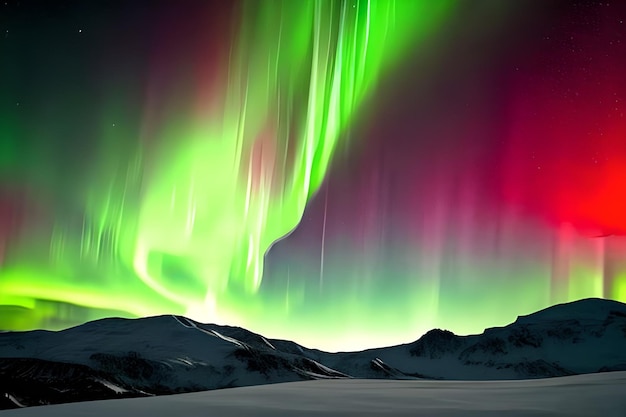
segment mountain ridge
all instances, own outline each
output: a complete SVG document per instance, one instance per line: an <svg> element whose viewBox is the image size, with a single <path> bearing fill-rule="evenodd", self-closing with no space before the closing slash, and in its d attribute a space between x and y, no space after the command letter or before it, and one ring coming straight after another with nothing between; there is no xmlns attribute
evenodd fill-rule
<svg viewBox="0 0 626 417"><path fill-rule="evenodd" d="M519 318L507 326L489 328L479 335L458 336L447 330L433 329L411 343L361 351L332 353L307 348L289 340L271 339L239 327L200 323L182 316L164 315L134 319L112 318L100 319L60 331L0 332L0 391L4 398L0 406L4 408L97 399L155 395L324 378L441 379L472 380L540 378L608 371L626 370L626 304L606 299L584 299L556 305Z"/></svg>

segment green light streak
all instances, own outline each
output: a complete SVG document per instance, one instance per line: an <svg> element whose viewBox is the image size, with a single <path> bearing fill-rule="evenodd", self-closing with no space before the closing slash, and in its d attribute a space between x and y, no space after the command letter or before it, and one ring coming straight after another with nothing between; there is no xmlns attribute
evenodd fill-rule
<svg viewBox="0 0 626 417"><path fill-rule="evenodd" d="M426 32L449 6L450 2L300 2L285 1L272 3L245 2L241 36L231 56L223 114L213 114L184 129L173 123L163 129L166 134L161 140L167 150L160 169L149 180L140 209L137 244L133 264L138 276L154 290L169 299L188 306L194 312L214 315L218 298L232 286L253 294L260 286L265 252L274 242L287 234L298 224L308 200L320 187L338 141L385 66L389 66L420 30ZM166 273L165 256L186 271L181 285L178 278ZM191 278L206 286L206 292L184 291Z"/></svg>
<svg viewBox="0 0 626 417"><path fill-rule="evenodd" d="M622 272L622 273L615 277L615 281L611 292L611 296L616 300L626 300L626 272Z"/></svg>
<svg viewBox="0 0 626 417"><path fill-rule="evenodd" d="M216 86L199 85L198 97L155 97L145 106L169 110L161 120L144 120L138 138L131 119L125 116L123 93L104 102L97 158L72 194L79 200L80 215L61 214L43 241L39 235L23 238L30 243L0 271L1 302L31 308L43 299L84 306L108 313L112 310L138 315L182 313L204 321L244 322L253 327L264 319L257 314L268 309L287 316L291 306L306 303L306 288L295 282L289 289L289 300L276 306L272 297L260 295L264 256L272 244L298 226L307 203L324 181L334 152L345 131L356 121L358 111L386 71L395 66L409 47L418 48L453 9L451 0L408 1L404 0L298 1L244 1L239 32L231 46L228 62ZM50 312L30 316L34 322L50 328ZM217 92L206 100L205 87ZM196 103L195 106L160 104L165 103Z"/></svg>

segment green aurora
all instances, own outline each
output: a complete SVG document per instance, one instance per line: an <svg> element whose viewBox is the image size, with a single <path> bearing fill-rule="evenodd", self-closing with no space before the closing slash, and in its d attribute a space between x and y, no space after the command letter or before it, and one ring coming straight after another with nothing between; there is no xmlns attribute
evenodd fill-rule
<svg viewBox="0 0 626 417"><path fill-rule="evenodd" d="M591 296L626 301L626 152L623 145L626 129L626 33L619 17L626 5L562 0L514 2L498 0L151 0L149 10L141 1L9 0L0 12L0 330L60 329L107 316L185 315L196 320L243 327L266 336L293 340L306 346L337 351L410 342L436 326L461 334L477 333L553 304Z"/></svg>
<svg viewBox="0 0 626 417"><path fill-rule="evenodd" d="M124 115L124 93L105 97L94 159L69 190L76 215L59 214L47 225L30 228L0 270L0 303L4 306L0 327L11 329L40 327L54 328L111 314L139 316L167 313L184 314L200 320L243 324L260 330L259 321L286 313L280 308L273 314L277 301L258 292L262 282L264 256L273 243L289 234L298 225L308 201L321 186L336 148L380 78L399 62L407 48L419 48L423 41L434 33L453 9L452 1L285 1L245 2L236 10L241 16L227 54L212 56L205 72L217 74L212 81L198 75L193 94L178 94L175 87L160 89L148 99L137 140L131 127L124 131L123 123L109 123L110 114ZM51 127L45 125L34 134L17 124L3 124L3 156L26 134L49 136ZM33 189L53 189L44 173L27 177ZM302 288L290 288L284 296L291 303L305 302ZM14 162L10 156L1 161L5 169ZM45 149L33 158L44 158ZM165 117L149 117L152 111Z"/></svg>

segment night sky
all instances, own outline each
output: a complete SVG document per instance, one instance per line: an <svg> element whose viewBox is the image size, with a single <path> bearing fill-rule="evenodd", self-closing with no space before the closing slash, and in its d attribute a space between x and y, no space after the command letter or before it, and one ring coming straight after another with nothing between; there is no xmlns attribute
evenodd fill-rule
<svg viewBox="0 0 626 417"><path fill-rule="evenodd" d="M360 349L412 341L434 326L462 334L476 333L556 303L594 296L626 301L626 1L503 0L274 0L260 1L156 0L1 0L0 5L0 329L63 328L101 317L182 314L200 321L242 326L267 336L291 339L307 346L332 350Z"/></svg>

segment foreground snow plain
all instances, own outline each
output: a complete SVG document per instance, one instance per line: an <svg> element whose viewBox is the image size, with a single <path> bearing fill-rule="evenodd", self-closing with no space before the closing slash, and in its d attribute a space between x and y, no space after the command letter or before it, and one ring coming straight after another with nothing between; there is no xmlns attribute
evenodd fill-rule
<svg viewBox="0 0 626 417"><path fill-rule="evenodd" d="M535 417L543 416L558 417L626 417L626 372L610 372L545 379L501 381L414 381L344 379L295 382L156 397L98 401L27 408L0 412L3 417L60 417L87 416L96 417L113 416L164 417L177 416L194 417L218 416L222 417L241 416L269 417L296 416L375 416L380 415L446 417L476 417L480 416Z"/></svg>

